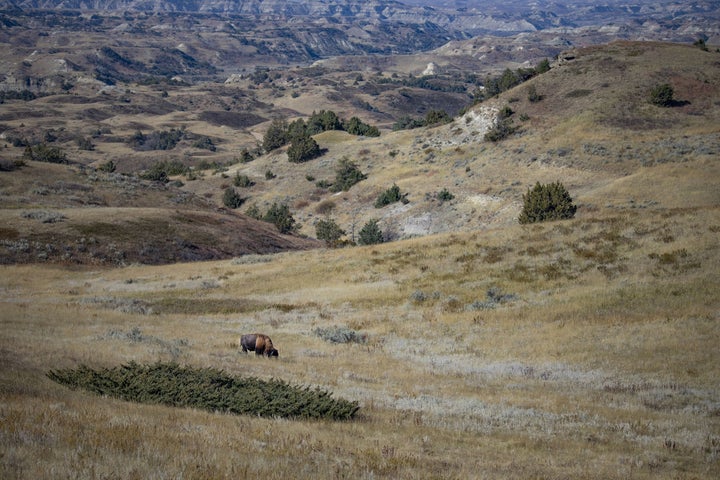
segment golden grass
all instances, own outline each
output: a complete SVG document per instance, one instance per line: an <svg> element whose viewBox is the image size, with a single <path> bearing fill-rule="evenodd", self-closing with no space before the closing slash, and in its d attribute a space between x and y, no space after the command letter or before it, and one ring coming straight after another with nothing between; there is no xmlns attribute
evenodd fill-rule
<svg viewBox="0 0 720 480"><path fill-rule="evenodd" d="M607 211L563 222L430 237L368 247L283 254L239 261L77 270L40 266L3 266L0 284L0 416L1 474L2 478L147 478L166 477L219 478L260 476L270 478L716 478L720 472L720 359L717 352L720 273L719 216L717 207ZM132 360L141 362L168 361L221 368L233 374L282 379L294 384L319 386L362 405L358 419L345 423L260 419L127 403L66 389L45 378L47 370L80 365L111 366ZM270 334L281 355L277 362L237 353L237 336L252 330ZM343 325L369 336L366 344L331 344L312 333L315 328ZM506 301L488 305L490 288L512 296ZM157 307L156 314L138 307Z"/></svg>

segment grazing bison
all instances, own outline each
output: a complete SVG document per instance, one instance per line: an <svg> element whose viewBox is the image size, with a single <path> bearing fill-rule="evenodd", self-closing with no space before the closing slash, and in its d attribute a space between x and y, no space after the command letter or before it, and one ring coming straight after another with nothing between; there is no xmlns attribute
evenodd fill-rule
<svg viewBox="0 0 720 480"><path fill-rule="evenodd" d="M265 355L269 357L277 357L279 353L274 347L271 338L264 334L257 333L253 334L246 334L241 336L240 343L243 352L254 351L256 355Z"/></svg>

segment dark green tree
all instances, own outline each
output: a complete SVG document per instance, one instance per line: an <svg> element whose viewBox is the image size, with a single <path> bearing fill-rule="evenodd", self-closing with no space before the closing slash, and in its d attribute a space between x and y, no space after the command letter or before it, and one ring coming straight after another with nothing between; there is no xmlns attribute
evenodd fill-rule
<svg viewBox="0 0 720 480"><path fill-rule="evenodd" d="M336 178L331 188L331 190L335 192L343 191L347 191L355 184L367 178L367 175L363 174L357 165L346 157L342 157L339 162L336 168Z"/></svg>
<svg viewBox="0 0 720 480"><path fill-rule="evenodd" d="M359 233L358 243L362 245L369 245L383 243L383 235L378 223L378 219L371 219L363 226Z"/></svg>
<svg viewBox="0 0 720 480"><path fill-rule="evenodd" d="M266 152L269 152L285 145L288 141L288 126L285 120L275 119L271 123L263 138L263 147Z"/></svg>
<svg viewBox="0 0 720 480"><path fill-rule="evenodd" d="M281 204L273 203L273 204L263 217L264 221L274 224L280 233L287 234L292 233L297 228L295 220L291 214L289 208L286 204Z"/></svg>
<svg viewBox="0 0 720 480"><path fill-rule="evenodd" d="M288 160L293 163L302 163L317 157L322 153L319 146L315 140L307 134L303 134L302 136L294 137L291 144L287 152Z"/></svg>
<svg viewBox="0 0 720 480"><path fill-rule="evenodd" d="M223 196L223 204L227 207L233 209L239 208L245 201L237 192L234 188L230 187L225 189Z"/></svg>
<svg viewBox="0 0 720 480"><path fill-rule="evenodd" d="M316 235L317 239L325 241L326 245L330 247L336 247L339 243L341 237L347 233L340 228L334 220L328 218L325 220L319 220L316 225Z"/></svg>
<svg viewBox="0 0 720 480"><path fill-rule="evenodd" d="M305 138L308 136L307 129L307 125L303 119L297 119L289 124L287 128L287 137L288 141L293 142L300 138Z"/></svg>
<svg viewBox="0 0 720 480"><path fill-rule="evenodd" d="M430 110L426 115L424 123L426 126L430 126L444 124L451 122L452 119L445 110Z"/></svg>
<svg viewBox="0 0 720 480"><path fill-rule="evenodd" d="M358 117L354 116L348 121L343 123L343 127L345 131L353 135L363 136L370 137L376 137L380 135L378 128L362 122Z"/></svg>
<svg viewBox="0 0 720 480"><path fill-rule="evenodd" d="M528 189L528 193L523 195L523 209L519 217L519 223L524 224L533 223L551 220L555 220L572 218L575 215L577 207L573 204L572 199L564 186L559 182L543 185L538 182L532 189Z"/></svg>

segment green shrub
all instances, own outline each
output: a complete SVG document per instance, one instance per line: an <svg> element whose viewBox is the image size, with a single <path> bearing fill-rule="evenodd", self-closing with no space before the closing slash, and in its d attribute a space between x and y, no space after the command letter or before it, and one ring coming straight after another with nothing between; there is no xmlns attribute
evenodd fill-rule
<svg viewBox="0 0 720 480"><path fill-rule="evenodd" d="M663 84L657 85L651 89L650 94L650 101L653 105L664 107L668 107L672 105L674 101L674 90L672 86L666 83L667 84Z"/></svg>
<svg viewBox="0 0 720 480"><path fill-rule="evenodd" d="M301 135L303 136L294 137L290 146L287 152L288 160L293 163L302 163L317 157L321 154L320 148L316 141L311 137L307 135Z"/></svg>
<svg viewBox="0 0 720 480"><path fill-rule="evenodd" d="M436 194L437 197L440 202L450 201L454 199L455 198L453 194L449 192L447 188L445 188Z"/></svg>
<svg viewBox="0 0 720 480"><path fill-rule="evenodd" d="M332 186L331 190L335 192L343 191L347 191L355 184L367 178L367 176L361 172L358 166L346 157L340 158L340 160L336 168L336 179Z"/></svg>
<svg viewBox="0 0 720 480"><path fill-rule="evenodd" d="M274 224L280 233L287 234L293 232L297 227L295 223L295 220L291 214L289 208L286 204L281 204L273 203L273 204L263 217L264 221Z"/></svg>
<svg viewBox="0 0 720 480"><path fill-rule="evenodd" d="M266 153L283 146L289 141L288 134L288 124L283 120L277 119L272 121L263 138L263 147Z"/></svg>
<svg viewBox="0 0 720 480"><path fill-rule="evenodd" d="M342 124L344 130L349 133L353 135L363 136L370 137L376 137L381 135L377 127L369 125L363 122L357 117L353 116L350 120Z"/></svg>
<svg viewBox="0 0 720 480"><path fill-rule="evenodd" d="M379 221L376 219L372 219L365 224L359 232L359 236L358 243L362 245L369 245L383 243L383 234L378 224Z"/></svg>
<svg viewBox="0 0 720 480"><path fill-rule="evenodd" d="M140 177L147 180L156 181L164 183L168 183L169 178L167 177L186 174L191 170L186 166L176 160L169 161L165 160L154 163L154 165L140 175Z"/></svg>
<svg viewBox="0 0 720 480"><path fill-rule="evenodd" d="M112 173L116 171L116 164L111 160L108 161L98 166L98 170L108 173Z"/></svg>
<svg viewBox="0 0 720 480"><path fill-rule="evenodd" d="M347 233L339 227L335 221L331 219L324 220L320 219L316 224L316 236L318 240L323 240L328 246L332 247L337 246L340 238Z"/></svg>
<svg viewBox="0 0 720 480"><path fill-rule="evenodd" d="M28 145L25 149L23 157L25 159L43 162L63 164L67 164L68 162L66 153L60 147L50 147L44 144L40 144L32 147Z"/></svg>
<svg viewBox="0 0 720 480"><path fill-rule="evenodd" d="M511 135L517 131L517 127L513 125L512 119L508 118L498 118L494 126L485 133L484 138L486 141L497 142L503 140Z"/></svg>
<svg viewBox="0 0 720 480"><path fill-rule="evenodd" d="M237 172L235 178L234 176L233 182L234 186L243 188L247 188L252 187L255 183L247 175Z"/></svg>
<svg viewBox="0 0 720 480"><path fill-rule="evenodd" d="M230 187L225 189L223 196L223 204L227 207L233 209L239 208L245 201L237 192L234 188Z"/></svg>
<svg viewBox="0 0 720 480"><path fill-rule="evenodd" d="M186 132L182 129L173 129L163 131L156 131L146 135L139 131L134 134L127 142L133 148L140 151L159 150L172 150L184 137Z"/></svg>
<svg viewBox="0 0 720 480"><path fill-rule="evenodd" d="M204 136L193 142L192 146L195 148L208 150L214 152L216 151L216 147L214 143L210 137Z"/></svg>
<svg viewBox="0 0 720 480"><path fill-rule="evenodd" d="M379 195L374 204L375 208L381 208L387 205L403 200L405 200L406 196L402 194L399 187L394 183L393 186L384 192Z"/></svg>
<svg viewBox="0 0 720 480"><path fill-rule="evenodd" d="M537 91L537 89L535 85L530 85L528 88L528 100L533 103L538 102L544 98Z"/></svg>
<svg viewBox="0 0 720 480"><path fill-rule="evenodd" d="M528 190L527 194L523 194L523 209L519 217L519 222L523 224L539 222L549 220L554 220L572 218L576 212L576 208L568 192L563 185L559 182L543 185L538 182L533 188Z"/></svg>
<svg viewBox="0 0 720 480"><path fill-rule="evenodd" d="M318 388L296 387L279 380L262 380L252 377L235 377L214 368L196 368L170 363L157 363L153 365L142 365L132 362L118 367L95 370L83 365L76 369L54 370L46 374L51 380L74 389L83 389L99 395L148 404L159 404L173 407L202 409L206 411L269 417L341 420L351 420L359 409L358 403L332 397L331 393Z"/></svg>
<svg viewBox="0 0 720 480"><path fill-rule="evenodd" d="M257 204L254 203L246 210L245 215L246 215L256 220L262 220L262 214Z"/></svg>
<svg viewBox="0 0 720 480"><path fill-rule="evenodd" d="M430 110L426 115L424 123L426 127L427 126L446 124L452 121L452 119L446 111L442 110Z"/></svg>

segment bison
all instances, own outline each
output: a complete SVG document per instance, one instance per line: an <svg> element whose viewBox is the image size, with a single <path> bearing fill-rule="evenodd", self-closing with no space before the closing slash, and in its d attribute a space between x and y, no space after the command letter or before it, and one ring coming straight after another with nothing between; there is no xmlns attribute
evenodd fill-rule
<svg viewBox="0 0 720 480"><path fill-rule="evenodd" d="M276 357L279 355L278 350L274 348L272 341L267 335L259 333L252 334L246 334L241 336L240 341L240 345L242 349L242 352L246 353L249 351L254 351L256 355L265 355L268 357Z"/></svg>

